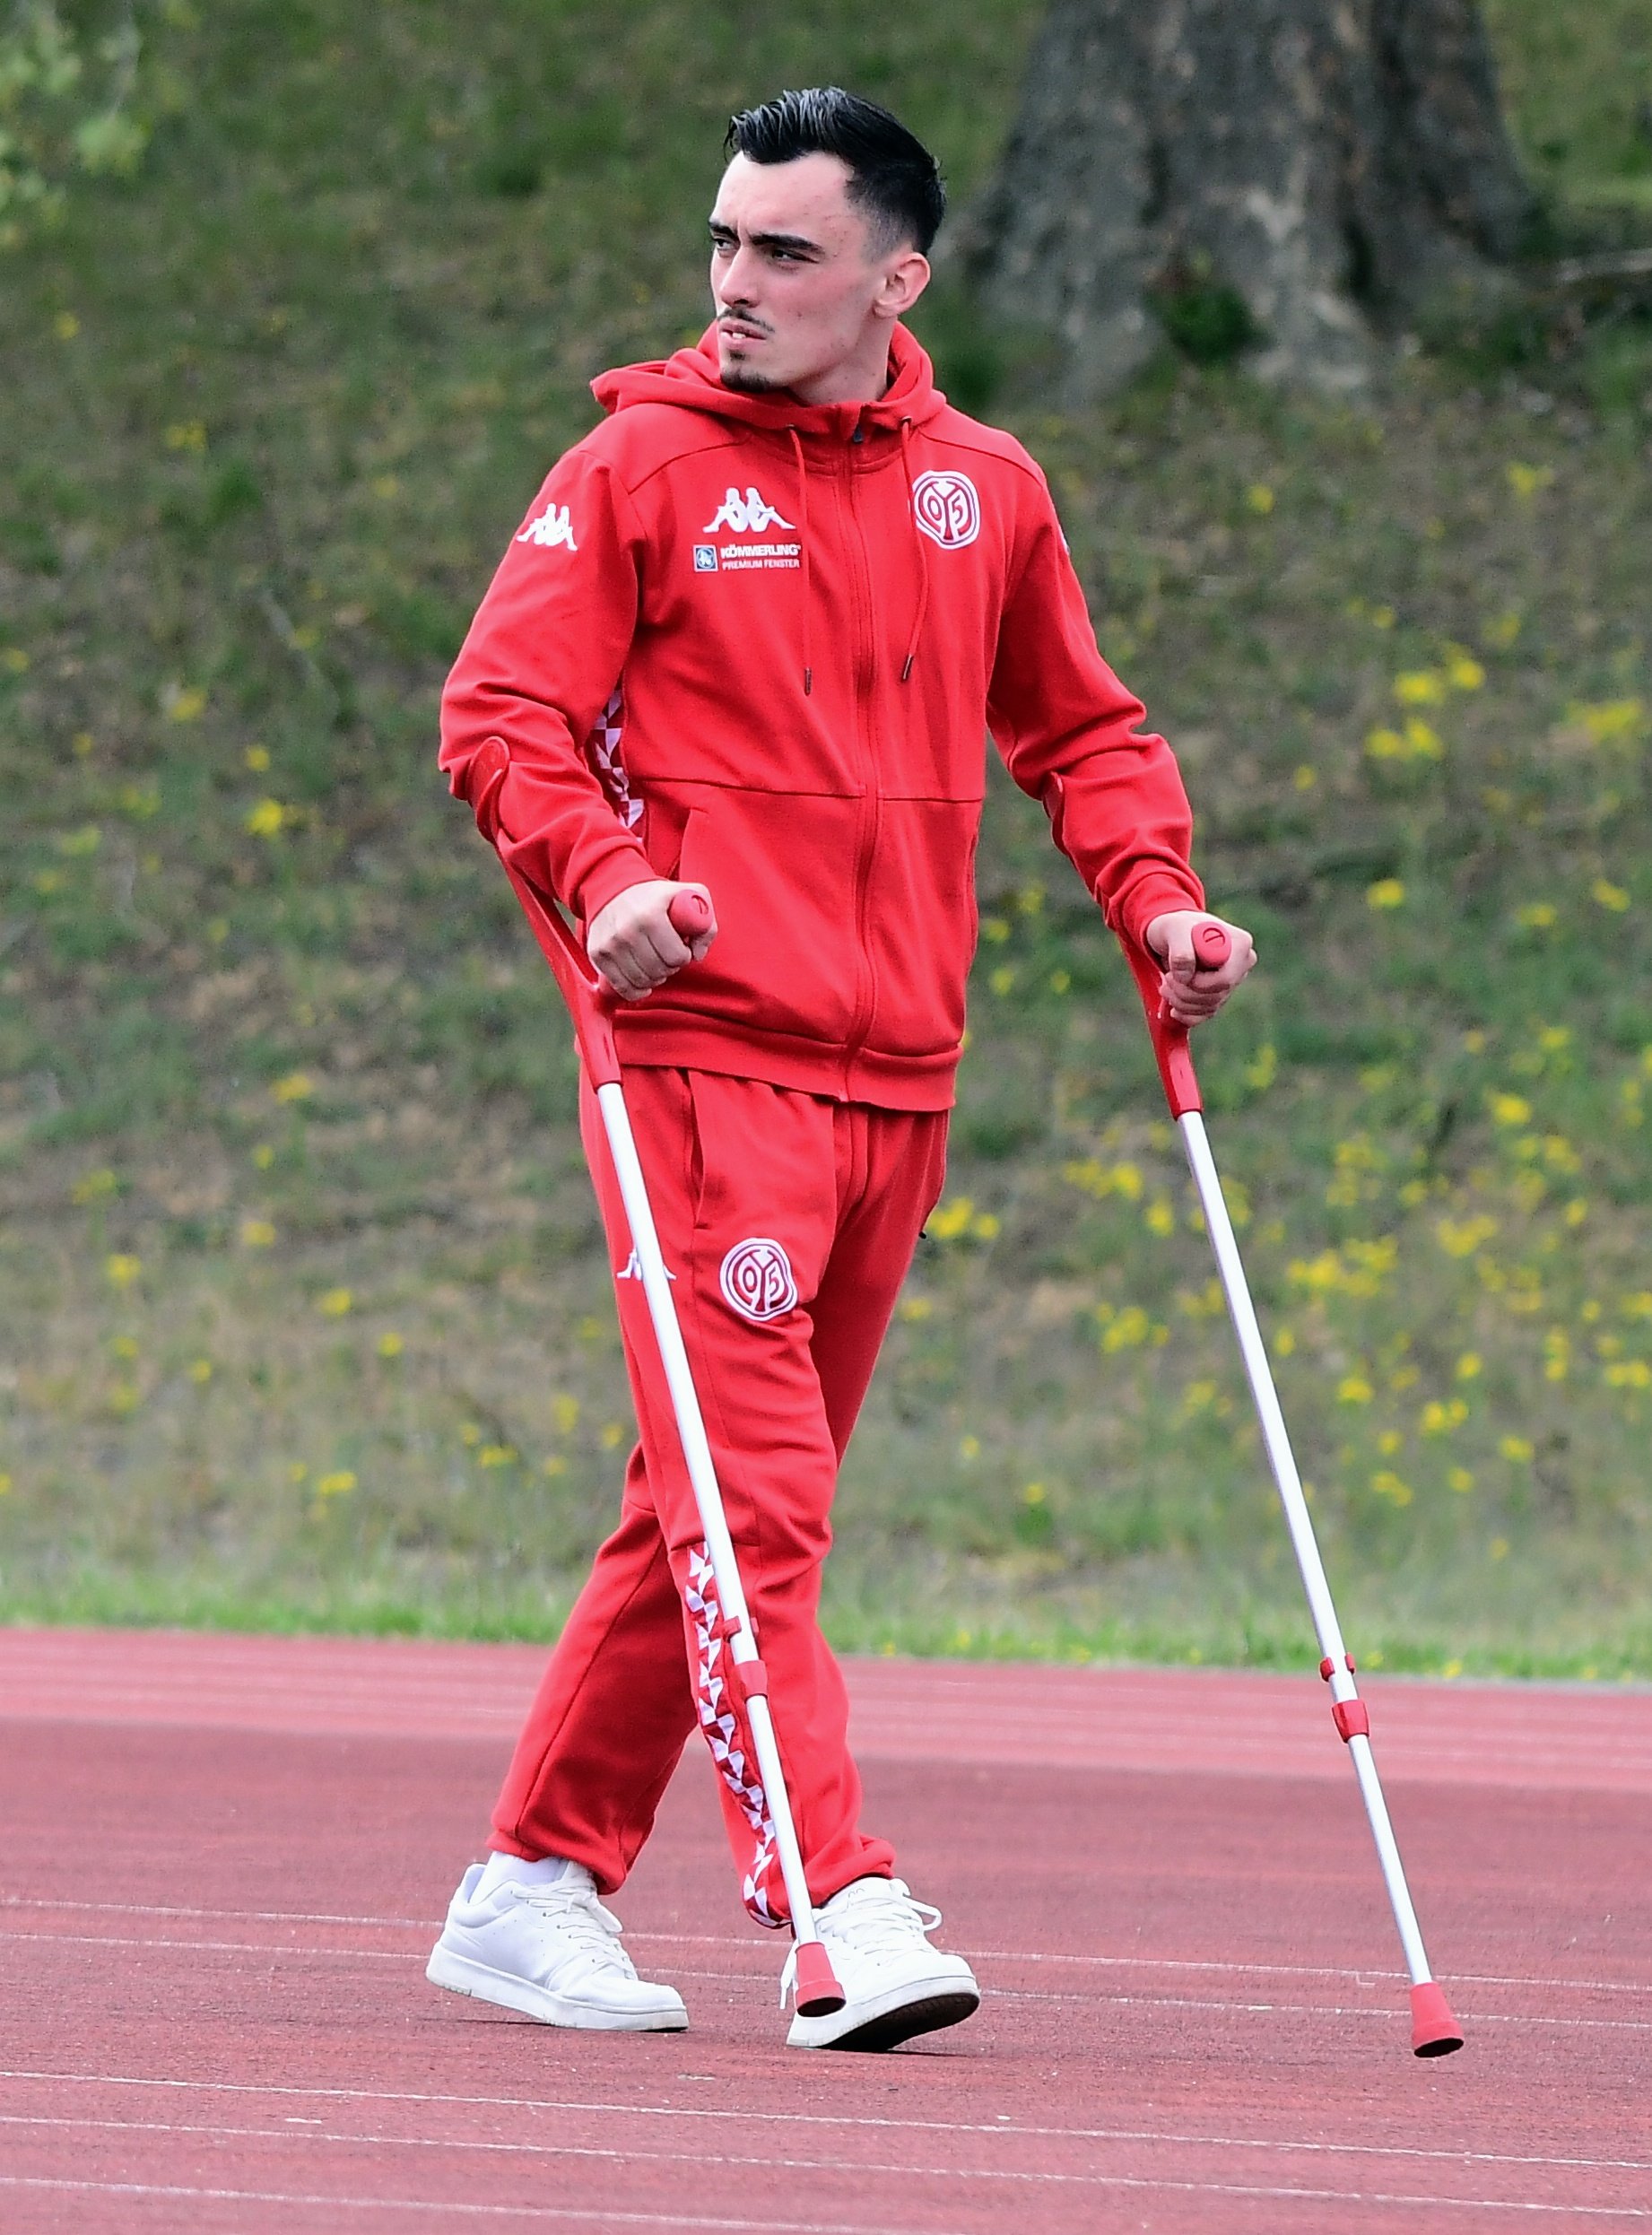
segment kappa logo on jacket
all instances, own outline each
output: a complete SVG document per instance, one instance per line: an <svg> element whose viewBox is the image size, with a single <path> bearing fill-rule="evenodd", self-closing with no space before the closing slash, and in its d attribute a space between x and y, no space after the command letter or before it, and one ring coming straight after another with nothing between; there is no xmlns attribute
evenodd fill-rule
<svg viewBox="0 0 1652 2235"><path fill-rule="evenodd" d="M735 1246L725 1257L719 1271L719 1284L725 1300L735 1311L754 1323L763 1324L794 1309L799 1298L795 1278L785 1248L775 1239L761 1237L749 1239Z"/></svg>
<svg viewBox="0 0 1652 2235"><path fill-rule="evenodd" d="M981 513L978 491L968 475L954 471L927 471L915 479L912 494L914 518L918 528L943 549L959 549L972 544L980 533Z"/></svg>
<svg viewBox="0 0 1652 2235"><path fill-rule="evenodd" d="M570 508L550 502L542 515L529 522L514 540L518 543L530 543L544 548L562 546L577 553L578 548L571 524Z"/></svg>
<svg viewBox="0 0 1652 2235"><path fill-rule="evenodd" d="M719 509L702 531L707 535L725 527L736 534L762 533L776 526L789 529L794 525L765 500L755 487L749 485L743 497L737 487L730 486Z"/></svg>

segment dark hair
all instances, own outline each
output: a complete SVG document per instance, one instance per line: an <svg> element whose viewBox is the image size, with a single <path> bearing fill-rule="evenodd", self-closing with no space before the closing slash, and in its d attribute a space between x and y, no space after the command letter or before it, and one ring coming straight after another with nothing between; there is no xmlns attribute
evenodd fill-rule
<svg viewBox="0 0 1652 2235"><path fill-rule="evenodd" d="M725 151L760 164L781 164L816 152L841 159L851 173L848 193L889 248L909 239L922 254L928 252L945 213L945 191L936 160L888 109L836 86L792 91L733 117L725 137Z"/></svg>

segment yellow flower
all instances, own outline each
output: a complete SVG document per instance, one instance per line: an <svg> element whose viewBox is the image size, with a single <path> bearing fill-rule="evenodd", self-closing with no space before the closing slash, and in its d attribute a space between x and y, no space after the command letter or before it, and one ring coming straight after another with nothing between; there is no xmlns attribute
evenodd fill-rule
<svg viewBox="0 0 1652 2235"><path fill-rule="evenodd" d="M1425 1436L1435 1437L1450 1433L1468 1417L1468 1406L1460 1398L1447 1403L1431 1401L1423 1406L1419 1420L1420 1430Z"/></svg>
<svg viewBox="0 0 1652 2235"><path fill-rule="evenodd" d="M192 420L170 425L166 428L164 439L168 448L199 455L205 450L207 443L206 429L200 420Z"/></svg>
<svg viewBox="0 0 1652 2235"><path fill-rule="evenodd" d="M320 1476L316 1484L317 1493L325 1498L352 1492L358 1486L358 1476L351 1470L337 1470Z"/></svg>
<svg viewBox="0 0 1652 2235"><path fill-rule="evenodd" d="M1344 1377L1336 1388L1336 1402L1345 1404L1361 1404L1370 1402L1374 1395L1372 1385L1362 1371L1355 1371Z"/></svg>
<svg viewBox="0 0 1652 2235"><path fill-rule="evenodd" d="M547 1477L554 1478L567 1473L567 1459L561 1455L552 1455L543 1461L542 1471Z"/></svg>
<svg viewBox="0 0 1652 2235"><path fill-rule="evenodd" d="M990 972L988 980L992 992L1000 996L1005 996L1013 990L1016 981L1016 972L1013 965L1000 965Z"/></svg>
<svg viewBox="0 0 1652 2235"><path fill-rule="evenodd" d="M899 1315L903 1321L909 1323L920 1322L931 1317L934 1309L933 1300L926 1297L912 1297L902 1301Z"/></svg>
<svg viewBox="0 0 1652 2235"><path fill-rule="evenodd" d="M1594 882L1590 889L1591 896L1597 905L1609 911L1619 913L1626 911L1630 907L1630 896L1628 891L1602 876Z"/></svg>
<svg viewBox="0 0 1652 2235"><path fill-rule="evenodd" d="M1652 1386L1652 1366L1640 1358L1610 1363L1604 1369L1604 1378L1610 1387L1643 1389Z"/></svg>
<svg viewBox="0 0 1652 2235"><path fill-rule="evenodd" d="M1588 1213L1588 1205L1586 1199L1578 1197L1567 1202L1563 1214L1565 1222L1569 1227L1578 1227L1587 1221Z"/></svg>
<svg viewBox="0 0 1652 2235"><path fill-rule="evenodd" d="M1050 990L1058 996L1065 995L1071 988L1072 980L1070 973L1065 969L1058 968L1050 974L1048 983Z"/></svg>
<svg viewBox="0 0 1652 2235"><path fill-rule="evenodd" d="M1490 1557L1495 1561L1506 1559L1511 1550L1509 1539L1500 1536L1491 1540L1489 1549Z"/></svg>
<svg viewBox="0 0 1652 2235"><path fill-rule="evenodd" d="M1465 1467L1456 1466L1448 1471L1447 1479L1448 1486L1455 1493L1466 1494L1474 1490L1475 1478L1472 1472Z"/></svg>
<svg viewBox="0 0 1652 2235"><path fill-rule="evenodd" d="M1137 1346L1148 1340L1151 1331L1148 1315L1139 1306L1130 1306L1112 1318L1104 1329L1101 1338L1101 1349L1107 1352L1115 1352L1123 1349Z"/></svg>
<svg viewBox="0 0 1652 2235"><path fill-rule="evenodd" d="M259 801L245 818L245 828L250 834L268 839L279 835L288 818L288 810L275 799L267 797Z"/></svg>
<svg viewBox="0 0 1652 2235"><path fill-rule="evenodd" d="M118 1291L125 1291L138 1278L142 1271L142 1262L136 1256L117 1252L106 1259L106 1274L111 1284Z"/></svg>
<svg viewBox="0 0 1652 2235"><path fill-rule="evenodd" d="M71 311L65 310L58 313L53 322L53 331L57 339L68 342L77 337L81 329L79 318Z"/></svg>
<svg viewBox="0 0 1652 2235"><path fill-rule="evenodd" d="M29 655L21 647L6 647L0 654L0 666L14 675L26 673L30 664Z"/></svg>
<svg viewBox="0 0 1652 2235"><path fill-rule="evenodd" d="M1517 912L1517 922L1523 927L1530 929L1548 929L1557 922L1558 911L1552 903L1540 901L1523 905Z"/></svg>
<svg viewBox="0 0 1652 2235"><path fill-rule="evenodd" d="M1401 1449L1404 1440L1403 1435L1398 1431L1387 1430L1378 1434L1377 1440L1378 1449L1384 1457L1391 1457Z"/></svg>
<svg viewBox="0 0 1652 2235"><path fill-rule="evenodd" d="M1256 483L1248 490L1246 500L1250 509L1263 517L1272 512L1275 504L1275 491L1265 483Z"/></svg>
<svg viewBox="0 0 1652 2235"><path fill-rule="evenodd" d="M1168 1237L1175 1231L1175 1217L1172 1205L1168 1197L1159 1196L1151 1202L1143 1214L1143 1222L1149 1231L1161 1238Z"/></svg>
<svg viewBox="0 0 1652 2235"><path fill-rule="evenodd" d="M1413 671L1396 675L1392 685L1394 697L1402 706L1441 703L1446 696L1444 681L1435 671Z"/></svg>
<svg viewBox="0 0 1652 2235"><path fill-rule="evenodd" d="M207 705L207 692L203 688L181 686L174 683L166 687L161 695L162 709L170 720L179 723L188 723L199 718Z"/></svg>
<svg viewBox="0 0 1652 2235"><path fill-rule="evenodd" d="M265 1248L274 1244L277 1231L270 1222L262 1219L249 1218L242 1222L239 1231L240 1243L248 1248Z"/></svg>
<svg viewBox="0 0 1652 2235"><path fill-rule="evenodd" d="M317 1300L316 1309L325 1316L338 1318L347 1315L352 1309L353 1299L352 1291L346 1287L336 1287L326 1292Z"/></svg>
<svg viewBox="0 0 1652 2235"><path fill-rule="evenodd" d="M374 477L370 484L373 494L382 500L387 500L395 498L399 492L400 483L396 474L386 473Z"/></svg>
<svg viewBox="0 0 1652 2235"><path fill-rule="evenodd" d="M483 1447L477 1454L479 1464L484 1468L493 1469L516 1464L519 1455L513 1446L500 1444L490 1444Z"/></svg>
<svg viewBox="0 0 1652 2235"><path fill-rule="evenodd" d="M1437 1223L1435 1232L1439 1244L1450 1257L1464 1257L1472 1256L1498 1232L1498 1222L1483 1213L1462 1222L1443 1219Z"/></svg>
<svg viewBox="0 0 1652 2235"><path fill-rule="evenodd" d="M1482 664L1465 651L1455 648L1448 661L1447 673L1453 688L1465 691L1473 691L1482 688L1485 681L1485 671Z"/></svg>
<svg viewBox="0 0 1652 2235"><path fill-rule="evenodd" d="M276 1081L270 1089L271 1095L278 1103L288 1104L311 1097L316 1090L312 1080L300 1070L288 1074Z"/></svg>
<svg viewBox="0 0 1652 2235"><path fill-rule="evenodd" d="M982 937L991 944L1003 944L1010 938L1011 927L1007 919L995 915L990 915L981 918L980 928Z"/></svg>
<svg viewBox="0 0 1652 2235"><path fill-rule="evenodd" d="M268 1170L274 1162L275 1152L271 1144L259 1144L251 1152L251 1161L258 1170Z"/></svg>
<svg viewBox="0 0 1652 2235"><path fill-rule="evenodd" d="M72 1199L77 1204L85 1204L114 1196L117 1189L117 1175L111 1170L101 1168L90 1172L75 1182L72 1189Z"/></svg>
<svg viewBox="0 0 1652 2235"><path fill-rule="evenodd" d="M1520 461L1510 461L1506 467L1506 476L1509 485L1519 499L1528 500L1553 483L1555 477L1553 466L1548 465L1535 466Z"/></svg>
<svg viewBox="0 0 1652 2235"><path fill-rule="evenodd" d="M1294 1332L1289 1326L1282 1326L1276 1333L1273 1347L1276 1355L1285 1358L1292 1355L1297 1346L1297 1339Z"/></svg>
<svg viewBox="0 0 1652 2235"><path fill-rule="evenodd" d="M1293 773L1292 783L1297 790L1305 792L1315 787L1318 780L1317 774L1314 768L1307 764L1298 765Z"/></svg>
<svg viewBox="0 0 1652 2235"><path fill-rule="evenodd" d="M387 1331L379 1338L376 1347L378 1355L387 1360L394 1359L401 1355L404 1348L404 1341L401 1335L394 1331Z"/></svg>
<svg viewBox="0 0 1652 2235"><path fill-rule="evenodd" d="M979 1213L971 1220L969 1230L971 1235L978 1239L990 1240L996 1238L1001 1231L1001 1222L996 1214L989 1213Z"/></svg>
<svg viewBox="0 0 1652 2235"><path fill-rule="evenodd" d="M1527 1463L1535 1457L1535 1447L1527 1439L1510 1433L1500 1439L1499 1448L1500 1455L1513 1463Z"/></svg>
<svg viewBox="0 0 1652 2235"><path fill-rule="evenodd" d="M1518 611L1511 609L1488 622L1482 630L1482 641L1498 649L1509 649L1517 639L1523 625L1523 617Z"/></svg>
<svg viewBox="0 0 1652 2235"><path fill-rule="evenodd" d="M1393 630L1396 618L1395 610L1391 605L1383 604L1372 608L1369 617L1372 626L1384 632Z"/></svg>
<svg viewBox="0 0 1652 2235"><path fill-rule="evenodd" d="M1473 1351L1462 1354L1457 1361L1455 1370L1456 1379L1466 1381L1477 1378L1482 1370L1482 1362L1480 1355Z"/></svg>
<svg viewBox="0 0 1652 2235"><path fill-rule="evenodd" d="M558 1432L564 1435L570 1433L578 1422L581 1414L581 1406L578 1399L568 1395L559 1395L553 1399L552 1408L553 1420Z"/></svg>
<svg viewBox="0 0 1652 2235"><path fill-rule="evenodd" d="M1487 1107L1495 1125L1505 1127L1526 1125L1532 1117L1531 1104L1524 1098L1509 1092L1493 1091L1487 1096Z"/></svg>
<svg viewBox="0 0 1652 2235"><path fill-rule="evenodd" d="M1636 738L1647 723L1647 709L1643 700L1633 697L1595 704L1575 703L1567 709L1569 718L1584 729L1594 744L1627 743Z"/></svg>
<svg viewBox="0 0 1652 2235"><path fill-rule="evenodd" d="M1381 1469L1371 1476L1370 1487L1376 1494L1389 1500L1396 1506L1403 1509L1412 1502L1414 1494L1411 1487L1389 1469Z"/></svg>
<svg viewBox="0 0 1652 2235"><path fill-rule="evenodd" d="M623 1439L624 1430L621 1423L611 1422L604 1424L600 1432L599 1442L604 1449L614 1449Z"/></svg>
<svg viewBox="0 0 1652 2235"><path fill-rule="evenodd" d="M255 744L248 748L244 755L244 762L249 771L261 772L267 770L271 764L271 756L266 747L261 744Z"/></svg>
<svg viewBox="0 0 1652 2235"><path fill-rule="evenodd" d="M213 1377L213 1368L210 1360L200 1358L193 1361L187 1370L191 1380L198 1386L204 1386Z"/></svg>
<svg viewBox="0 0 1652 2235"><path fill-rule="evenodd" d="M979 1457L982 1447L978 1437L971 1433L966 1433L959 1441L959 1456L964 1462L972 1462Z"/></svg>
<svg viewBox="0 0 1652 2235"><path fill-rule="evenodd" d="M1021 1494L1022 1502L1029 1507L1036 1508L1047 1502L1048 1494L1044 1483L1036 1481L1026 1483Z"/></svg>
<svg viewBox="0 0 1652 2235"><path fill-rule="evenodd" d="M13 1487L13 1478L9 1473L0 1473L0 1497L8 1494Z"/></svg>
<svg viewBox="0 0 1652 2235"><path fill-rule="evenodd" d="M1402 881L1396 878L1387 878L1373 883L1367 891L1368 904L1375 909L1387 910L1396 909L1403 905L1405 898L1405 888Z"/></svg>

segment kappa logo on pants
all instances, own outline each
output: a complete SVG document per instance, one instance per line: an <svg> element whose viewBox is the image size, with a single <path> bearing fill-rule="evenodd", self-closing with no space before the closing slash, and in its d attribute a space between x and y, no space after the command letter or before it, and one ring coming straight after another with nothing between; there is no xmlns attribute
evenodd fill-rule
<svg viewBox="0 0 1652 2235"><path fill-rule="evenodd" d="M726 1255L719 1271L719 1284L725 1300L736 1313L757 1324L775 1319L796 1306L798 1300L797 1288L787 1252L780 1243L769 1238L752 1238L738 1243Z"/></svg>

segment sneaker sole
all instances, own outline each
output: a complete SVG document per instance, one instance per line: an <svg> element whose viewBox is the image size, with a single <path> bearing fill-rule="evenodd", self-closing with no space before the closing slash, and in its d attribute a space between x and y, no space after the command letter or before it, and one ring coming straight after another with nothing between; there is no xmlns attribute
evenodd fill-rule
<svg viewBox="0 0 1652 2235"><path fill-rule="evenodd" d="M439 1987L503 2007L547 2025L578 2030L639 2031L675 2031L688 2029L688 2015L683 2003L656 2011L612 2011L560 1997L519 1978L498 1971L437 1945L426 1967L426 1978Z"/></svg>
<svg viewBox="0 0 1652 2235"><path fill-rule="evenodd" d="M912 2001L892 2000L891 2006L874 2007L867 2013L854 2019L843 2031L828 2034L823 2029L840 2023L847 2012L824 2019L795 2018L787 2045L809 2049L829 2049L875 2053L893 2048L917 2036L961 2023L979 2009L979 1990L955 1987L920 1994Z"/></svg>

